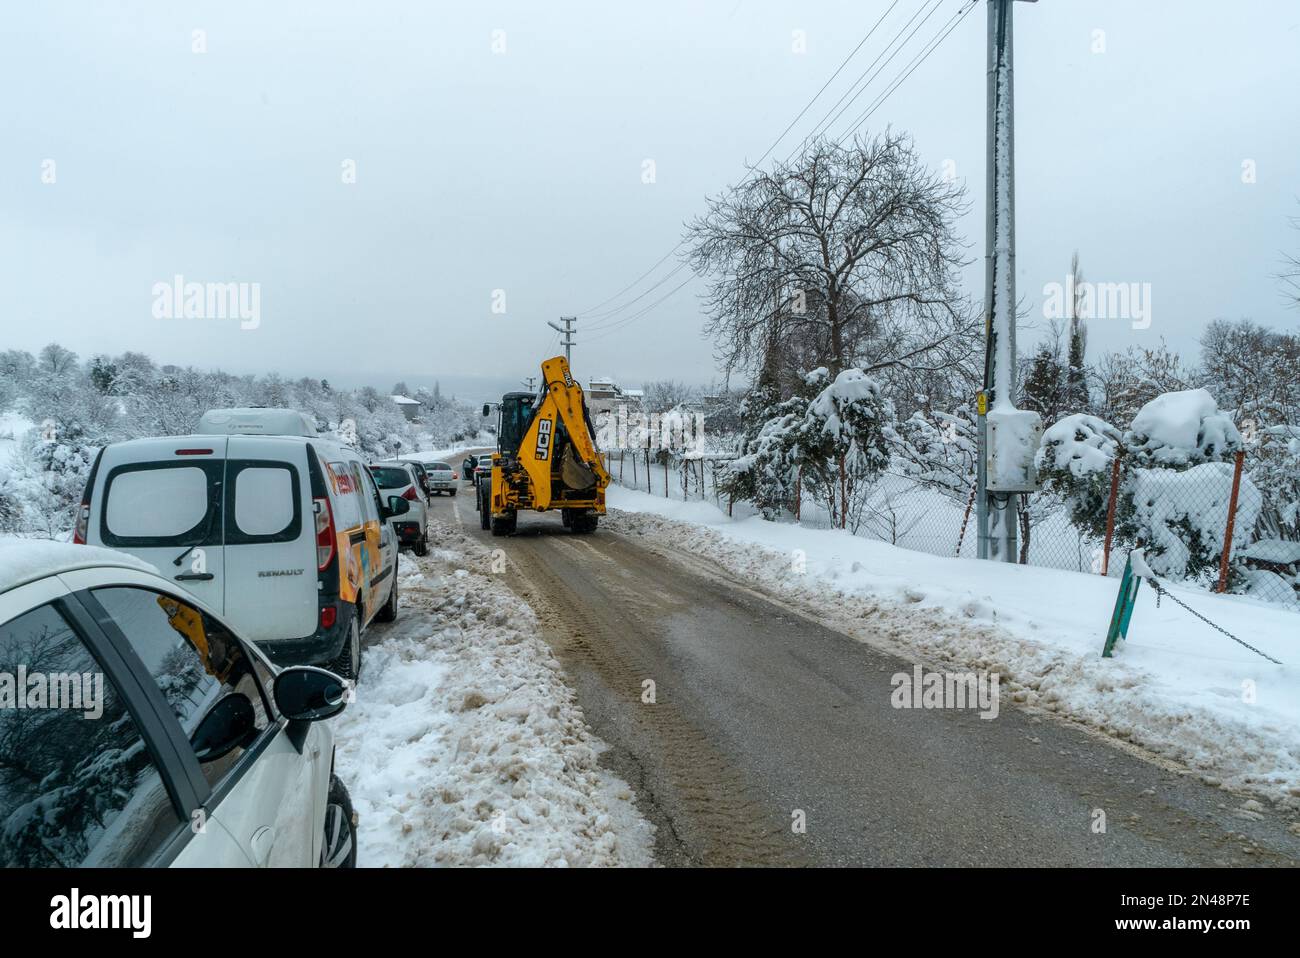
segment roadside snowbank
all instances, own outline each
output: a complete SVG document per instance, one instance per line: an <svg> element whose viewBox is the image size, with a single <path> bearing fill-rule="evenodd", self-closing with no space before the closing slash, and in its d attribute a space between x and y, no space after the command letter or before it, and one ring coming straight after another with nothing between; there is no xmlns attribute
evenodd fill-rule
<svg viewBox="0 0 1300 958"><path fill-rule="evenodd" d="M1287 664L1275 666L1213 630L1166 599L1157 610L1153 591L1141 590L1127 640L1111 660L1099 656L1116 595L1116 580L1069 571L932 556L834 530L814 530L752 518L732 520L708 502L677 502L614 486L608 492L612 531L641 536L667 551L693 554L866 642L935 664L1000 672L1004 691L1018 703L1057 712L1185 764L1211 783L1261 793L1293 809L1300 809L1300 616L1250 599L1175 588L1172 593L1218 624Z"/></svg>
<svg viewBox="0 0 1300 958"><path fill-rule="evenodd" d="M529 608L489 571L490 553L468 538L433 522L429 538L444 545L421 561L402 555L399 581L401 609L396 624L375 628L354 701L337 721L337 771L349 787L357 815L360 866L642 866L650 864L654 829L636 811L628 786L596 765L602 745L589 731Z"/></svg>

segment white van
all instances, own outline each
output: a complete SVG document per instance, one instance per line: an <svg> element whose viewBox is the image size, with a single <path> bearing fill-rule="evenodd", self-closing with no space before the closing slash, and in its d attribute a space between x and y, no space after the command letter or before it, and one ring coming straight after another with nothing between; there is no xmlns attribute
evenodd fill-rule
<svg viewBox="0 0 1300 958"><path fill-rule="evenodd" d="M256 642L278 664L322 664L346 678L356 678L360 669L360 636L373 619L391 620L397 613L396 569L398 546L388 520L409 510L409 503L395 496L383 501L365 463L355 450L319 436L313 423L298 412L274 409L229 409L206 412L195 435L134 440L105 446L92 469L79 512L74 541L125 551L148 562L224 616L243 636Z"/></svg>

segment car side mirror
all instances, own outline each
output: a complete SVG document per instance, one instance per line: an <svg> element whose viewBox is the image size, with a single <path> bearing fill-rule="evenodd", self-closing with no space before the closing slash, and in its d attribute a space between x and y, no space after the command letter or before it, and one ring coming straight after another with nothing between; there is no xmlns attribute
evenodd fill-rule
<svg viewBox="0 0 1300 958"><path fill-rule="evenodd" d="M253 706L246 694L234 691L221 699L204 715L189 740L199 763L207 763L220 759L235 749L248 743L256 733L256 718Z"/></svg>
<svg viewBox="0 0 1300 958"><path fill-rule="evenodd" d="M482 417L486 418L490 416L491 408L490 403L485 403L482 408Z"/></svg>
<svg viewBox="0 0 1300 958"><path fill-rule="evenodd" d="M343 711L347 702L347 687L345 681L333 672L313 666L295 666L282 669L274 680L273 695L277 708L281 714L291 721L312 722L332 717Z"/></svg>
<svg viewBox="0 0 1300 958"><path fill-rule="evenodd" d="M387 517L392 517L407 514L410 509L410 501L399 496L389 496L387 502Z"/></svg>

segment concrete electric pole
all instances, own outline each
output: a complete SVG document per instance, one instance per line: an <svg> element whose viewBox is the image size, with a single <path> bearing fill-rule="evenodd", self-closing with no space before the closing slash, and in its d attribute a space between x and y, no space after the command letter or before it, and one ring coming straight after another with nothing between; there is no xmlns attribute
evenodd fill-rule
<svg viewBox="0 0 1300 958"><path fill-rule="evenodd" d="M1017 562L1017 495L1036 488L1034 459L1042 427L1036 413L1016 410L1015 276L1012 9L1016 0L988 0L986 227L986 287L985 298L986 352L983 389L977 403L980 454L977 466L978 557Z"/></svg>
<svg viewBox="0 0 1300 958"><path fill-rule="evenodd" d="M576 323L578 317L560 317L560 322L565 323L563 328L553 322L548 321L548 325L563 334L562 344L564 345L566 360L571 363L571 348L574 344L573 339L574 330L572 325Z"/></svg>

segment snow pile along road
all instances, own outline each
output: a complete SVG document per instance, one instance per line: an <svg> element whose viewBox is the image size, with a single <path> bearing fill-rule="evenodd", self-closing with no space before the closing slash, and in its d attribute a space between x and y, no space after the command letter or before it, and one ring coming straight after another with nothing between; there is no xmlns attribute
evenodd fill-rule
<svg viewBox="0 0 1300 958"><path fill-rule="evenodd" d="M712 565L855 638L935 668L975 669L1000 673L1003 694L1022 706L1055 712L1184 764L1211 784L1249 790L1292 810L1300 810L1300 615L1255 600L1174 587L1173 594L1241 638L1287 664L1275 666L1202 623L1168 600L1156 608L1153 590L1142 588L1126 641L1111 660L1100 655L1117 590L1117 580L1068 571L934 556L831 530L814 530L752 518L734 521L711 504L676 502L619 487L610 487L608 530L634 536L669 556L699 557L702 570Z"/></svg>
<svg viewBox="0 0 1300 958"><path fill-rule="evenodd" d="M372 630L356 698L337 721L337 772L348 785L359 819L358 838L360 866L644 866L650 864L654 828L637 813L628 786L596 765L602 743L591 734L530 609L490 569L491 553L451 528L431 521L430 540L443 545L421 561L402 555L399 581L401 605L397 623Z"/></svg>

